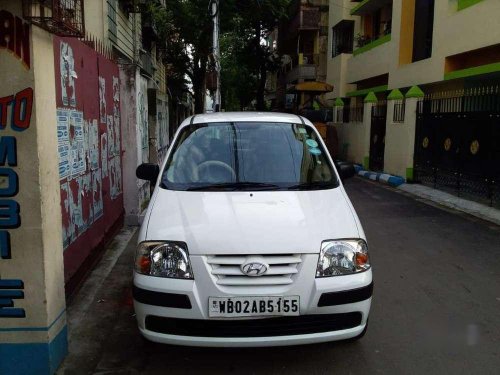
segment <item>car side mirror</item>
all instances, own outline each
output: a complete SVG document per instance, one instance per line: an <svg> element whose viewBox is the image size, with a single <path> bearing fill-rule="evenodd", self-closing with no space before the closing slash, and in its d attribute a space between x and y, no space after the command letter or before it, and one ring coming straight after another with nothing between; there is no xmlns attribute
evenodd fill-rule
<svg viewBox="0 0 500 375"><path fill-rule="evenodd" d="M160 171L159 166L156 164L148 163L144 163L140 165L139 165L136 170L136 177L140 179L150 181L151 183L155 184L159 175Z"/></svg>
<svg viewBox="0 0 500 375"><path fill-rule="evenodd" d="M349 178L354 177L356 173L354 166L352 163L344 162L335 162L339 174L342 180Z"/></svg>

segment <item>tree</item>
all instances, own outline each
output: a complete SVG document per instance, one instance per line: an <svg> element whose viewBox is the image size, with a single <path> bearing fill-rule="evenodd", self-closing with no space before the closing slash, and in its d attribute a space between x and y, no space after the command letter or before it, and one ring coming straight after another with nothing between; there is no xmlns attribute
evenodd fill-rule
<svg viewBox="0 0 500 375"><path fill-rule="evenodd" d="M181 56L168 56L166 60L170 59L174 70L188 76L192 83L196 113L201 113L204 111L205 91L205 77L207 69L208 56L211 51L210 43L211 41L212 19L208 16L208 0L166 0L167 9L172 13L173 25L175 32L175 38L170 37L167 42L178 44L177 48L178 52L183 51Z"/></svg>
<svg viewBox="0 0 500 375"><path fill-rule="evenodd" d="M240 109L247 106L255 99L257 110L264 110L264 100L267 72L277 68L277 63L268 47L261 42L285 15L291 0L220 0L222 87L226 104L236 108L238 102ZM212 34L213 20L208 11L210 0L166 0L166 6L171 15L172 27L167 38L168 42L177 46L169 47L168 53L178 54L166 57L174 72L188 76L191 81L194 94L195 112L200 113L204 111L205 91L205 79L212 51Z"/></svg>
<svg viewBox="0 0 500 375"><path fill-rule="evenodd" d="M270 48L263 43L268 34L276 28L281 20L287 17L287 10L291 3L291 0L227 0L226 8L232 11L233 16L226 29L222 28L223 33L233 33L233 40L238 39L238 44L239 48L232 49L231 52L237 54L236 60L241 70L247 74L243 77L250 77L255 80L253 83L253 92L257 110L265 110L265 86L267 77L267 73L277 70L279 66L279 60ZM223 63L222 70L226 69ZM226 83L222 80L223 87Z"/></svg>

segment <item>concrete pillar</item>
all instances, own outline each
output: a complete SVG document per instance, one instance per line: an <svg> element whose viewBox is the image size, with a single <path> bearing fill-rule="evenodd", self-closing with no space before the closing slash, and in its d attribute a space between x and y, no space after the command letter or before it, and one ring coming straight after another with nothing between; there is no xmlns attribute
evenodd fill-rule
<svg viewBox="0 0 500 375"><path fill-rule="evenodd" d="M120 69L121 95L121 116L123 127L123 175L125 218L125 225L139 225L141 221L141 214L147 206L150 196L149 189L149 182L136 179L135 171L138 165L149 160L149 127L148 100L147 79L142 76L138 68L127 68L126 66Z"/></svg>
<svg viewBox="0 0 500 375"><path fill-rule="evenodd" d="M376 105L378 100L376 96L373 92L370 92L364 99L363 127L362 140L362 146L363 162L362 162L364 169L368 170L369 168L370 142L371 128L372 112L372 108Z"/></svg>
<svg viewBox="0 0 500 375"><path fill-rule="evenodd" d="M22 18L21 1L0 0L0 38L2 42L8 38L7 48L0 48L0 182L0 308L0 374L53 374L67 352L67 335L65 307L58 149L56 126L56 105L53 43L51 34L27 23Z"/></svg>
<svg viewBox="0 0 500 375"><path fill-rule="evenodd" d="M384 161L384 168L387 173L403 177L409 180L413 180L413 174L414 152L417 108L419 100L423 97L423 92L416 86L409 90L405 99L399 90L393 90L389 96L387 118L386 137ZM394 122L393 117L395 104L403 102L403 98L405 102L405 114L403 122Z"/></svg>
<svg viewBox="0 0 500 375"><path fill-rule="evenodd" d="M385 143L384 162L384 171L387 173L400 176L405 176L406 170L406 153L408 149L406 133L407 129L404 124L404 118L402 122L394 122L394 118L395 106L404 103L404 96L399 89L395 89L388 95Z"/></svg>
<svg viewBox="0 0 500 375"><path fill-rule="evenodd" d="M406 129L407 141L408 147L407 152L405 156L406 161L405 178L410 181L412 181L414 177L414 158L415 140L416 132L417 112L418 104L423 97L423 94L422 98L418 97L410 97L406 99L405 125Z"/></svg>

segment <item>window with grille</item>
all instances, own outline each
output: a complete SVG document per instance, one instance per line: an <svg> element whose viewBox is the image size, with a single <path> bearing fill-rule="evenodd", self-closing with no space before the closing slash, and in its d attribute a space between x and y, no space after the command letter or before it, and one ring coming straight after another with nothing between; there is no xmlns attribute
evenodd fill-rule
<svg viewBox="0 0 500 375"><path fill-rule="evenodd" d="M393 121L395 123L403 123L405 118L405 101L399 101L394 104Z"/></svg>
<svg viewBox="0 0 500 375"><path fill-rule="evenodd" d="M23 0L23 17L39 27L59 36L76 37L83 37L85 34L83 0L54 0L50 1L44 0Z"/></svg>
<svg viewBox="0 0 500 375"><path fill-rule="evenodd" d="M111 42L116 43L117 41L117 9L116 7L117 5L115 0L108 0L108 35Z"/></svg>
<svg viewBox="0 0 500 375"><path fill-rule="evenodd" d="M332 58L337 56L343 53L352 53L353 51L354 24L354 21L347 20L343 20L334 27L332 29Z"/></svg>

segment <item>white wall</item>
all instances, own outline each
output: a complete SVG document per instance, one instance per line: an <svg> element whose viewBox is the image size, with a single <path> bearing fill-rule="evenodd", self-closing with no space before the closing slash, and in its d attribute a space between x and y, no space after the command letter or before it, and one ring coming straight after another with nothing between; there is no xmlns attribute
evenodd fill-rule
<svg viewBox="0 0 500 375"><path fill-rule="evenodd" d="M394 53L394 41L391 36L391 41L387 42L372 49L352 57L348 62L347 75L347 82L351 83L389 73L391 60L393 59Z"/></svg>
<svg viewBox="0 0 500 375"><path fill-rule="evenodd" d="M24 128L13 129L12 104L8 104L8 122L0 131L2 140L15 138L16 145L17 165L7 160L2 167L18 175L18 191L1 198L19 206L19 224L6 228L8 208L2 203L3 216L0 221L0 231L10 235L10 256L0 257L0 282L19 280L24 284L13 289L24 293L24 298L13 299L14 308L24 310L25 317L9 318L2 317L10 308L0 308L0 353L11 353L9 357L3 355L0 360L0 373L21 373L25 369L37 370L50 368L54 359L50 350L50 343L56 336L61 337L61 345L56 350L61 356L65 355L67 347L66 330L62 236L59 178L59 164L56 125L56 108L53 40L51 35L35 26L29 26L31 36L28 40L30 51L30 65L6 49L0 49L0 97L15 95L26 89L33 89L32 107L27 100L25 107L25 116L31 109L31 119ZM0 8L22 21L21 2L0 0ZM0 187L4 191L13 181L2 173ZM18 216L11 211L11 218ZM0 284L0 290L6 289Z"/></svg>
<svg viewBox="0 0 500 375"><path fill-rule="evenodd" d="M387 120L385 142L384 165L384 171L388 173L406 178L407 168L413 168L416 116L416 112L418 99L414 98L406 99L405 118L404 123L394 123L393 120L394 105L399 101L388 101Z"/></svg>
<svg viewBox="0 0 500 375"><path fill-rule="evenodd" d="M347 83L347 71L348 63L353 56L349 54L341 54L333 58L328 58L328 70L327 83L334 85L334 91L327 96L329 98L345 97L347 92L355 90L355 86Z"/></svg>
<svg viewBox="0 0 500 375"><path fill-rule="evenodd" d="M334 86L334 91L324 96L328 99L332 99L338 97L345 97L346 92L355 90L355 86L347 84L347 68L348 62L352 55L350 54L342 54L332 58L332 39L333 35L332 28L342 20L359 20L359 16L350 16L350 9L357 5L349 0L330 0L329 7L329 36L327 56L327 77L326 82ZM354 36L359 32L359 22L356 22L354 28Z"/></svg>

